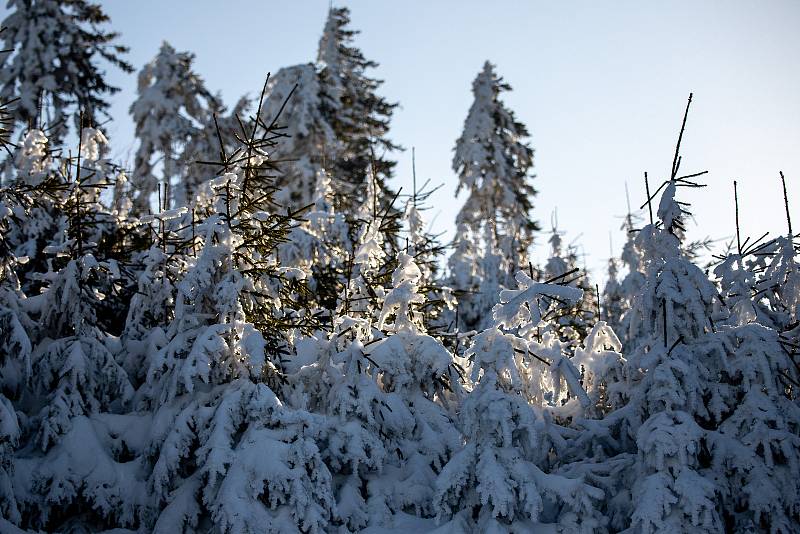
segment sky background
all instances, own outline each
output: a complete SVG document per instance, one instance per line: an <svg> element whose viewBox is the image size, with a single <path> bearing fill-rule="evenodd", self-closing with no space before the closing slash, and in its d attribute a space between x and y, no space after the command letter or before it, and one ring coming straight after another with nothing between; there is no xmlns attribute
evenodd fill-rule
<svg viewBox="0 0 800 534"><path fill-rule="evenodd" d="M689 237L728 240L734 235L733 179L739 180L742 233L754 236L787 231L778 171L785 172L796 228L800 222L800 1L568 1L360 1L334 2L351 8L353 28L362 31L355 41L367 58L381 63L371 74L386 81L380 93L399 104L389 137L409 150L394 155L399 162L393 185L411 191L411 146L415 147L418 184L427 179L441 187L426 214L434 229L451 239L454 218L465 197L455 198L456 177L450 167L453 149L472 101L471 83L487 58L515 91L505 94L505 102L528 127L535 152L535 217L549 233L556 209L559 229L586 252L586 263L602 284L611 243L617 255L626 237L619 227L626 212L625 183L635 208L645 202L643 171L657 184L668 176L676 139L689 92L695 93L682 148L684 173L708 170L706 190L681 190L681 200L692 203L697 225L689 224ZM268 71L314 60L329 1L183 0L106 0L102 3L131 53L127 57L137 70L154 56L163 40L196 54L195 68L212 91L219 91L230 106L243 94L258 92ZM108 126L115 156L131 163L136 145L128 109L135 97L136 77L114 71L109 81L123 90L112 98L114 122ZM547 233L541 234L533 254L540 262L548 256Z"/></svg>

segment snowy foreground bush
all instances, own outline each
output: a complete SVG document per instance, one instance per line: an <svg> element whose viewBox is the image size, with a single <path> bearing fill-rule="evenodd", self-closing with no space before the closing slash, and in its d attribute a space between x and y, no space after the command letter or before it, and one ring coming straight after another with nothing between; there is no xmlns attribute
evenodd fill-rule
<svg viewBox="0 0 800 534"><path fill-rule="evenodd" d="M697 265L696 247L683 238L688 205L677 198L701 173L681 175L679 141L672 169L647 201L649 223L638 229L636 213L626 218L627 241L620 261L612 260L602 296L579 268L576 253L553 227L550 260L538 267L527 256L539 226L533 219L532 153L525 128L498 97L510 88L487 62L473 84L474 99L452 165L467 196L449 254L425 228L425 186L405 196L391 190L388 127L394 105L376 94L381 82L366 75L375 66L354 45L347 9L331 9L316 62L283 69L269 79L259 99L244 99L228 111L192 69L193 55L165 45L139 75L139 98L131 109L140 142L133 170L107 160L108 140L96 123L109 91L92 60L100 54L126 70L115 35L96 30L107 19L99 7L82 0L12 0L5 36L9 53L3 66L2 144L7 150L0 193L0 532L228 533L541 532L797 532L800 524L800 323L800 270L787 207L788 232L774 239L741 240L706 270ZM76 111L77 146L64 146L70 110Z"/></svg>

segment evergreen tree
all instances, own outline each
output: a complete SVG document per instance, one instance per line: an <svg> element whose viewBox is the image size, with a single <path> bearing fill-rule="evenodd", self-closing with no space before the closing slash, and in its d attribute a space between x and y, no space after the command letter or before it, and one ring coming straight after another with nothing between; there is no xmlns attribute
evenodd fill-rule
<svg viewBox="0 0 800 534"><path fill-rule="evenodd" d="M565 251L562 245L562 237L554 225L549 243L551 244L551 253L543 269L543 274L546 280L564 282L583 291L582 298L574 306L561 308L559 317L554 318L554 323L558 325L559 335L563 340L576 342L587 337L591 329L598 320L597 313L597 298L596 289L588 278L588 273L578 268L578 254L576 248L570 244Z"/></svg>
<svg viewBox="0 0 800 534"><path fill-rule="evenodd" d="M426 296L426 305L423 311L424 321L427 330L433 334L441 334L443 330L449 330L448 323L452 323L457 302L452 290L449 286L444 285L440 282L439 263L444 247L438 240L438 236L432 234L426 227L426 222L423 214L428 207L426 205L430 192L417 192L408 199L404 213L403 220L407 241L406 252L420 269L421 277L419 284L420 292Z"/></svg>
<svg viewBox="0 0 800 534"><path fill-rule="evenodd" d="M178 183L176 179L183 175L183 170L187 164L185 146L208 122L209 107L214 105L214 99L205 87L203 81L192 69L194 55L188 52L178 52L167 43L163 42L155 58L140 70L138 81L138 97L129 109L136 126L136 136L139 140L132 183L139 194L134 198L134 207L141 213L147 212L150 205L150 197L157 189L159 183L178 189L177 205L186 205L189 200L186 193L191 193L195 184ZM157 178L154 171L160 160L162 178Z"/></svg>
<svg viewBox="0 0 800 534"><path fill-rule="evenodd" d="M62 160L57 168L40 168L36 186L21 178L12 184L18 217L38 214L30 220L50 221L48 225L28 230L48 232L46 237L29 234L31 242L20 242L27 237L14 227L7 233L17 250L42 246L45 262L32 257L28 270L16 270L42 289L41 299L10 323L12 337L25 359L21 326L30 344L28 375L23 389L14 396L25 439L14 461L14 486L20 514L16 523L24 527L62 530L130 526L142 518L144 486L135 476L139 465L122 458L115 432L125 425L122 414L134 392L124 370L115 360L117 325L114 318L124 307L126 282L117 261L125 247L115 219L100 202L100 191L115 172L102 156L105 139L100 131L86 127L81 133L77 158ZM24 376L17 364L17 371L7 378ZM28 314L37 321L25 319Z"/></svg>
<svg viewBox="0 0 800 534"><path fill-rule="evenodd" d="M516 270L527 266L527 254L538 226L531 218L532 201L536 191L531 184L531 170L533 163L533 150L525 141L529 136L528 131L499 98L502 93L512 88L495 73L494 66L487 61L473 83L474 100L467 117L461 137L457 140L452 166L459 179L457 191L466 190L468 197L457 218L458 222L467 225L475 235L486 221L494 221L494 239L510 269L506 274L510 283Z"/></svg>
<svg viewBox="0 0 800 534"><path fill-rule="evenodd" d="M354 39L358 32L349 28L350 14L347 8L331 8L319 45L317 60L318 65L323 109L327 122L331 125L338 144L328 166L332 175L342 187L335 187L337 208L350 212L364 200L364 185L368 179L368 171L372 171L378 187L379 205L384 209L390 205L394 194L387 182L391 177L395 163L384 154L400 148L388 139L389 122L397 104L389 102L377 93L383 81L368 76L368 71L378 66L376 62L366 59L363 54L354 44Z"/></svg>
<svg viewBox="0 0 800 534"><path fill-rule="evenodd" d="M642 291L645 279L644 270L645 261L642 251L637 248L636 239L638 232L634 227L638 219L629 209L622 227L626 234L626 239L620 259L622 264L627 270L620 283L620 291L623 296L622 307L624 311L617 327L626 352L638 341L631 338L629 311L633 304L634 297Z"/></svg>
<svg viewBox="0 0 800 534"><path fill-rule="evenodd" d="M317 200L315 193L319 173L329 173L326 167L333 168L336 156L341 152L341 141L336 137L328 110L332 108L339 110L338 104L334 103L329 95L323 93L319 74L314 64L303 64L280 69L270 80L267 89L269 95L262 111L262 120L269 124L280 114L281 121L287 125L280 133L286 137L277 148L275 158L289 160L276 180L276 184L280 189L276 194L276 201L282 205L296 209L313 203ZM341 189L334 177L334 190Z"/></svg>
<svg viewBox="0 0 800 534"><path fill-rule="evenodd" d="M800 247L797 234L793 234L791 217L785 179L782 172L781 177L788 230L785 234L777 238L769 245L753 252L758 251L761 258L769 258L769 262L763 265L763 272L758 277L756 283L756 293L766 297L775 326L781 332L785 332L788 337L794 341L795 349L800 339L800 260Z"/></svg>
<svg viewBox="0 0 800 534"><path fill-rule="evenodd" d="M619 263L617 259L612 257L608 262L608 277L603 291L602 308L601 316L604 321L610 325L613 330L620 330L621 321L625 311L625 296L622 290L620 282L618 278L619 268Z"/></svg>
<svg viewBox="0 0 800 534"><path fill-rule="evenodd" d="M569 303L580 299L580 290L559 285L537 283L520 271L517 276L519 290L504 290L494 312L495 324L477 336L468 352L473 363L471 378L476 384L463 403L460 416L466 444L445 466L437 480L436 501L440 519L448 519L451 529L463 531L506 532L531 531L547 522L569 531L591 532L603 527L603 520L592 501L602 498L602 491L586 485L579 479L570 479L549 472L550 462L547 452L554 432L545 413L527 402L524 392L531 389L526 383L533 375L528 369L544 346L530 343L524 338L525 332L542 325L543 314L551 306L541 301L543 296ZM564 373L554 373L556 391L564 378L573 394L582 395L577 380L577 371L562 354L560 348L547 353L552 357L549 366Z"/></svg>
<svg viewBox="0 0 800 534"><path fill-rule="evenodd" d="M100 5L87 0L9 0L8 5L10 12L3 22L5 48L15 51L3 59L3 67L0 71L0 94L4 99L19 98L15 105L16 120L23 125L40 126L45 119L51 127L50 136L56 141L62 138L68 127L66 120L71 112L76 120L82 111L86 123L95 124L108 108L107 96L118 92L119 88L108 85L97 61L102 59L126 72L132 72L132 67L121 58L128 48L116 44L118 33L105 31L100 27L110 21ZM41 111L48 112L46 117L41 117Z"/></svg>
<svg viewBox="0 0 800 534"><path fill-rule="evenodd" d="M150 479L158 512L154 532L190 532L210 521L222 532L322 532L333 516L334 505L329 474L318 447L324 425L320 416L286 406L281 397L284 375L282 357L289 353L290 332L309 334L305 324L314 320L293 302L302 290L303 271L282 268L275 260L275 250L297 219L270 211L273 168L267 151L274 143L274 131L260 124L221 165L228 171L205 185L216 193L209 213L197 229L202 247L177 285L174 314L157 352L151 360L141 399L143 410L153 410L153 429L146 452L151 470Z"/></svg>
<svg viewBox="0 0 800 534"><path fill-rule="evenodd" d="M398 265L392 274L391 288L387 291L378 320L377 327L388 335L369 347L369 356L375 365L375 374L387 395L387 402L402 426L397 437L395 453L387 458L385 470L379 479L372 482L373 493L385 502L380 506L395 515L411 510L418 516L433 518L437 513L433 500L435 482L444 465L461 443L459 432L453 420L453 411L461 395L457 371L453 365L453 357L441 343L426 333L420 308L426 303L425 296L419 293L422 272L409 255L400 252L397 261Z"/></svg>
<svg viewBox="0 0 800 534"><path fill-rule="evenodd" d="M449 275L447 279L448 284L457 290L457 302L456 317L454 321L456 328L462 332L471 330L481 316L476 301L481 281L479 241L477 235L472 234L470 227L465 223L457 221L455 237L452 245L453 251L448 260L448 267Z"/></svg>
<svg viewBox="0 0 800 534"><path fill-rule="evenodd" d="M8 239L11 228L14 224L13 217L18 217L24 208L5 190L0 190L0 516L15 524L19 524L21 517L14 485L14 449L19 445L23 430L16 412L15 403L25 392L30 381L32 345L28 334L32 329L33 323L23 308L25 297L15 270L20 260L16 256Z"/></svg>

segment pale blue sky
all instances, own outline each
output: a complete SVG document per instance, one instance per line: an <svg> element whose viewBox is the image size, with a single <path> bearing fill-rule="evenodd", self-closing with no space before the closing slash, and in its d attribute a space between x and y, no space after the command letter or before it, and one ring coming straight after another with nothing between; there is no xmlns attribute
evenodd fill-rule
<svg viewBox="0 0 800 534"><path fill-rule="evenodd" d="M611 230L616 255L625 237L618 227L626 210L624 190L626 180L635 206L644 200L643 170L657 183L669 172L676 136L689 91L696 94L684 142L684 171L710 170L707 190L688 190L681 200L691 201L700 227L690 226L690 236L730 237L734 231L732 180L739 180L743 233L756 236L764 232L784 233L786 225L777 171L786 173L796 225L800 222L800 1L550 1L402 1L357 0L335 3L351 7L353 27L362 31L356 42L366 56L382 64L372 74L386 81L381 93L400 104L392 124L391 137L409 150L395 155L399 162L393 186L411 190L411 146L416 146L417 178L444 184L427 215L437 230L449 232L462 199L455 199L456 178L450 167L451 154L471 101L471 83L486 58L497 64L499 73L515 88L505 99L530 130L535 151L536 218L549 230L552 211L557 208L559 226L569 241L579 237L595 275L603 280ZM229 105L245 92L257 93L267 72L284 66L314 60L329 1L104 0L103 4L131 52L129 59L138 69L155 54L162 40L196 54L196 68L212 91L220 90ZM109 128L117 156L132 159L134 130L126 109L135 97L136 76L114 73L111 80L124 90L113 98L115 122ZM543 260L547 255L546 235L541 236L534 255Z"/></svg>

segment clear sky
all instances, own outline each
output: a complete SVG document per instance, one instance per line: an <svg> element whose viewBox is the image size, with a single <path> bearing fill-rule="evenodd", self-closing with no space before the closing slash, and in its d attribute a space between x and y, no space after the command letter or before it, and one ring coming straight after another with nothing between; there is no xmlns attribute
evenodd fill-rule
<svg viewBox="0 0 800 534"><path fill-rule="evenodd" d="M614 253L618 254L625 236L618 228L626 211L625 183L637 208L644 200L643 170L657 183L669 174L676 137L689 92L695 95L683 146L683 172L709 170L705 190L683 190L682 200L692 202L698 226L690 225L690 237L730 238L734 233L733 179L739 180L742 232L747 235L785 232L786 224L778 170L786 174L796 230L800 226L800 3L795 0L737 1L490 1L336 1L351 8L353 28L361 30L356 42L367 57L381 64L372 74L385 80L381 94L401 104L392 123L391 137L409 150L395 155L399 162L393 186L411 190L411 146L416 147L417 178L443 184L427 214L435 229L451 236L453 220L464 198L455 198L456 177L450 168L453 147L471 103L471 82L487 58L514 88L505 100L530 130L535 154L536 217L548 231L554 209L567 242L577 239L587 253L587 264L602 281L612 233ZM282 1L232 0L106 0L102 3L131 52L128 58L137 69L154 56L162 40L196 54L196 68L212 91L220 91L229 105L245 92L257 93L267 72L314 59L329 0ZM135 97L136 76L113 73L110 80L124 90L113 98L114 123L108 127L117 157L133 160L133 126L126 110ZM534 256L545 259L547 235L541 235Z"/></svg>

